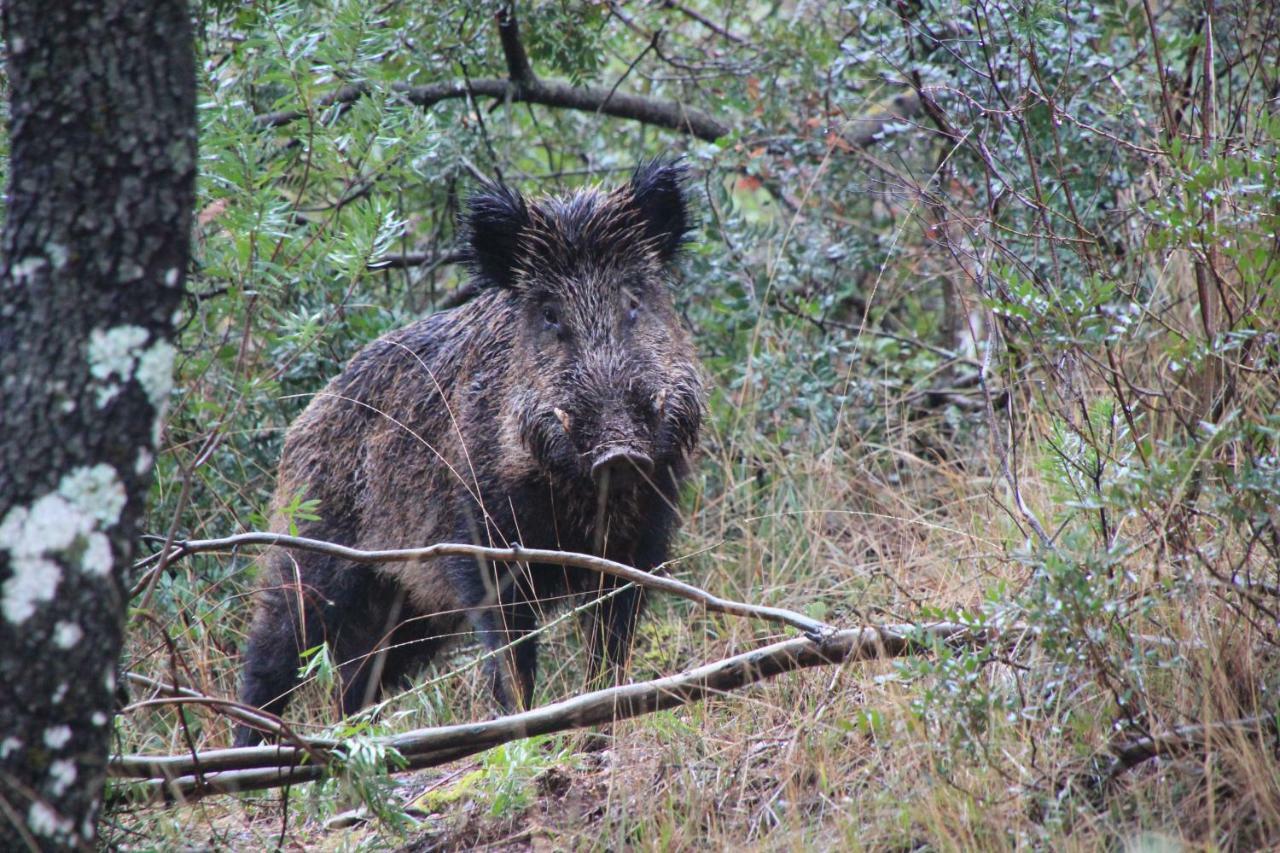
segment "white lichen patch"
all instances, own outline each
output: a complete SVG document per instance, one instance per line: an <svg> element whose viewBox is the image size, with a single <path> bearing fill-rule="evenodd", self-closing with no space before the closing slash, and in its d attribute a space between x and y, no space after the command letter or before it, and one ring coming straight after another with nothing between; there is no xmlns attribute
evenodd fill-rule
<svg viewBox="0 0 1280 853"><path fill-rule="evenodd" d="M81 512L89 516L99 523L102 529L115 524L127 501L127 494L114 469L106 464L100 463L91 467L82 467L75 469L63 477L58 488L58 493L67 499Z"/></svg>
<svg viewBox="0 0 1280 853"><path fill-rule="evenodd" d="M91 375L101 382L96 392L98 407L104 407L115 399L129 380L136 379L157 411L162 410L172 389L172 374L176 351L172 344L164 340L158 340L148 347L143 348L150 336L147 330L139 326L127 324L105 329L95 329L90 334L88 357Z"/></svg>
<svg viewBox="0 0 1280 853"><path fill-rule="evenodd" d="M134 468L135 474L142 476L149 472L154 462L154 457L148 448L143 447L138 450L137 457Z"/></svg>
<svg viewBox="0 0 1280 853"><path fill-rule="evenodd" d="M156 342L139 356L135 374L135 378L143 388L157 413L163 412L173 385L173 367L177 349L166 341L161 340Z"/></svg>
<svg viewBox="0 0 1280 853"><path fill-rule="evenodd" d="M91 721L93 725L100 727L106 724L107 720L107 716L103 712L97 711L91 715Z"/></svg>
<svg viewBox="0 0 1280 853"><path fill-rule="evenodd" d="M0 760L6 759L22 747L22 741L15 737L9 736L0 741Z"/></svg>
<svg viewBox="0 0 1280 853"><path fill-rule="evenodd" d="M54 796L61 796L77 778L77 772L74 762L62 758L51 763L49 772L50 782L49 789Z"/></svg>
<svg viewBox="0 0 1280 853"><path fill-rule="evenodd" d="M59 816L49 805L43 802L38 801L31 804L28 812L27 823L28 829L34 834L47 837L70 834L73 828L72 822Z"/></svg>
<svg viewBox="0 0 1280 853"><path fill-rule="evenodd" d="M138 352L150 336L147 330L139 326L126 324L108 329L93 329L90 334L88 357L91 376L101 380L107 380L113 375L125 381L132 376Z"/></svg>
<svg viewBox="0 0 1280 853"><path fill-rule="evenodd" d="M53 704L58 704L62 702L66 695L69 689L69 685L66 683L61 683L55 690L51 697Z"/></svg>
<svg viewBox="0 0 1280 853"><path fill-rule="evenodd" d="M0 548L5 548L15 557L38 557L50 552L62 551L72 543L83 521L73 505L61 495L54 493L41 496L30 507L14 506L0 523Z"/></svg>
<svg viewBox="0 0 1280 853"><path fill-rule="evenodd" d="M42 268L48 265L48 261L44 257L36 256L27 256L13 263L10 269L12 277L16 284L23 285Z"/></svg>
<svg viewBox="0 0 1280 853"><path fill-rule="evenodd" d="M65 267L69 259L69 253L68 249L65 245L52 241L45 244L45 253L54 268L59 270Z"/></svg>
<svg viewBox="0 0 1280 853"><path fill-rule="evenodd" d="M145 276L145 271L143 267L130 259L124 259L119 265L117 269L117 275L119 280L123 282L128 282L140 280Z"/></svg>
<svg viewBox="0 0 1280 853"><path fill-rule="evenodd" d="M44 731L43 738L45 745L52 749L61 749L70 741L72 734L70 727L66 725L61 725L48 728Z"/></svg>
<svg viewBox="0 0 1280 853"><path fill-rule="evenodd" d="M84 549L81 555L80 568L87 574L99 576L105 576L111 571L113 558L110 543L107 537L101 533L94 532L88 535Z"/></svg>
<svg viewBox="0 0 1280 853"><path fill-rule="evenodd" d="M174 287L179 283L180 272L178 268L174 267L166 271L164 278L165 285L169 287Z"/></svg>
<svg viewBox="0 0 1280 853"><path fill-rule="evenodd" d="M88 840L93 840L95 836L96 832L95 822L101 807L101 800L97 798L93 798L90 803L81 825L81 833L84 838Z"/></svg>
<svg viewBox="0 0 1280 853"><path fill-rule="evenodd" d="M98 386L95 393L96 406L100 409L105 408L118 396L122 389L121 385L111 382L106 384Z"/></svg>
<svg viewBox="0 0 1280 853"><path fill-rule="evenodd" d="M110 572L112 557L109 539L102 533L117 522L127 500L124 488L111 465L100 464L90 467L79 467L64 475L56 490L37 499L28 507L12 507L0 523L0 548L8 551L12 574L0 588L0 611L11 623L20 624L33 614L38 603L52 600L62 577L62 569L54 557L63 555L87 572L100 575Z"/></svg>
<svg viewBox="0 0 1280 853"><path fill-rule="evenodd" d="M33 615L38 603L52 601L61 578L61 568L55 563L42 557L11 555L10 563L13 574L0 588L0 611L10 623L20 624Z"/></svg>
<svg viewBox="0 0 1280 853"><path fill-rule="evenodd" d="M73 648L83 637L83 631L78 624L68 621L60 621L55 625L54 634L54 641L57 646L65 650Z"/></svg>

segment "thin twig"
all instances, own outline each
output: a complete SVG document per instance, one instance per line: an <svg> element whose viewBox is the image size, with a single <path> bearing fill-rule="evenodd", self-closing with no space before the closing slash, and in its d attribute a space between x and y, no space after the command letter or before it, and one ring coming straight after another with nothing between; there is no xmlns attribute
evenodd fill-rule
<svg viewBox="0 0 1280 853"><path fill-rule="evenodd" d="M648 44L635 58L613 84L598 112L602 110L609 104L621 83L625 81L639 63L649 51L657 49L662 30L657 30L653 34Z"/></svg>
<svg viewBox="0 0 1280 853"><path fill-rule="evenodd" d="M207 705L222 714L274 735L307 751L311 750L308 741L296 732L278 716L237 701L211 697L190 688L165 683L138 673L128 672L123 676L130 682L144 686L163 694L167 698L146 700L128 705L121 713L145 707L189 703Z"/></svg>
<svg viewBox="0 0 1280 853"><path fill-rule="evenodd" d="M995 412L996 406L987 381L992 356L998 341L998 327L993 314L988 312L989 337L978 375L980 386L982 390L993 441L996 447L1003 475L1011 491L1014 502L1020 514L1034 532L1042 547L1052 550L1053 542L1035 513L1027 506L1023 498L1018 480L1009 461L1009 445L1013 440L1013 436L1009 435L1009 444L1004 440L1001 425L997 422ZM1012 393L1006 391L1009 395L1008 405L1012 422ZM983 275L987 274L988 268L984 262Z"/></svg>
<svg viewBox="0 0 1280 853"><path fill-rule="evenodd" d="M672 0L664 0L663 4L664 8L675 10L704 26L727 40L740 45L747 44L746 40L736 35L698 12Z"/></svg>

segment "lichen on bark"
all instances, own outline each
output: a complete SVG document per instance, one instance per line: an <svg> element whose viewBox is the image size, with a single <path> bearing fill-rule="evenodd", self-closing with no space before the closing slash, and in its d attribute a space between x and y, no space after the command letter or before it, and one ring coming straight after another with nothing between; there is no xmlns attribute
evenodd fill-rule
<svg viewBox="0 0 1280 853"><path fill-rule="evenodd" d="M8 439L0 443L0 682L6 685L0 700L0 795L6 807L0 820L0 849L55 848L91 844L101 795L127 589L125 576L151 474L156 422L171 388L173 323L188 258L195 161L195 72L187 4L138 0L12 1L0 6L7 43L6 70L11 98L9 183L0 253L0 406Z"/></svg>

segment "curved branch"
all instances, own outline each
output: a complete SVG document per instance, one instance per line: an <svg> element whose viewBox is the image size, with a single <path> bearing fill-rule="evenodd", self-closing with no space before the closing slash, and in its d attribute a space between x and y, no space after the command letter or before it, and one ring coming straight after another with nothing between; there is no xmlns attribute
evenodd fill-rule
<svg viewBox="0 0 1280 853"><path fill-rule="evenodd" d="M413 86L402 83L393 83L390 90L419 107L428 108L443 100L466 98L470 94L476 97L490 97L506 103L528 103L607 115L671 129L711 142L730 132L728 126L703 112L675 101L648 98L626 93L610 93L608 89L597 86L578 87L564 81L533 79L518 82L495 78L470 80L470 89L465 81L449 81ZM316 106L323 108L348 104L371 92L368 84L349 84L315 100ZM275 127L285 125L304 117L308 113L298 110L286 110L259 115L254 121L261 127Z"/></svg>
<svg viewBox="0 0 1280 853"><path fill-rule="evenodd" d="M936 643L986 644L988 634L957 623L934 623L921 626L897 625L836 631L819 641L801 637L779 642L672 676L600 690L490 721L421 729L393 736L372 739L377 745L397 751L406 761L403 770L435 766L514 740L607 723L688 704L793 670L858 661L884 659L930 650ZM213 794L277 787L322 778L327 768L311 762L308 753L297 747L283 745L214 750L196 755L147 756L127 755L110 759L109 776L144 780L125 789L129 798L153 801L187 800ZM341 746L333 740L308 739L307 744L332 762Z"/></svg>
<svg viewBox="0 0 1280 853"><path fill-rule="evenodd" d="M579 568L606 574L698 603L712 611L761 619L791 626L818 640L836 631L832 626L790 610L723 599L699 588L671 577L652 573L593 555L519 547L498 548L464 544L444 543L418 548L382 550L362 550L320 540L274 533L252 532L217 539L178 541L164 563L197 553L224 550L246 545L278 546L324 554L359 563L405 562L430 560L450 556L462 556L491 561L547 564ZM135 570L161 559L162 552L158 552L135 564ZM145 586L149 573L134 586L135 591Z"/></svg>
<svg viewBox="0 0 1280 853"><path fill-rule="evenodd" d="M370 270L384 270L423 267L430 271L442 266L462 263L466 261L468 257L467 253L459 250L443 254L420 252L411 252L400 254L391 254L383 255L367 263L366 268Z"/></svg>
<svg viewBox="0 0 1280 853"><path fill-rule="evenodd" d="M279 717L232 700L218 699L189 688L168 684L135 672L124 672L123 677L128 681L149 688L171 699L180 701L191 700L213 705L220 713L254 726L261 727L275 734L300 740L292 732L288 731Z"/></svg>

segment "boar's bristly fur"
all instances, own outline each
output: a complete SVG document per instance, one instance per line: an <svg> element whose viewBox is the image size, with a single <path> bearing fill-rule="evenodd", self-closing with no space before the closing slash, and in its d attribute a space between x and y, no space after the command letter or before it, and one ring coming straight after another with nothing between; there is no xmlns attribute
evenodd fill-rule
<svg viewBox="0 0 1280 853"><path fill-rule="evenodd" d="M665 561L677 520L676 497L696 445L704 402L694 352L668 295L668 270L690 230L681 165L657 161L640 166L628 184L610 192L587 188L564 196L526 200L506 186L488 185L470 200L465 222L479 295L462 307L428 317L369 344L318 394L286 434L276 493L276 530L295 524L300 534L368 550L413 547L446 541L595 553L647 570ZM351 713L414 674L450 638L470 627L495 654L489 673L496 699L508 711L531 703L536 671L536 628L545 609L572 598L605 596L587 621L592 676L624 666L643 595L636 587L610 595L620 584L593 573L551 565L481 564L471 558L358 566L333 557L274 549L268 556L245 660L241 701L279 713L298 683L299 652L326 642L341 674L343 712ZM289 519L284 509L300 498L318 501L317 520ZM253 744L259 733L242 727L236 743Z"/></svg>

